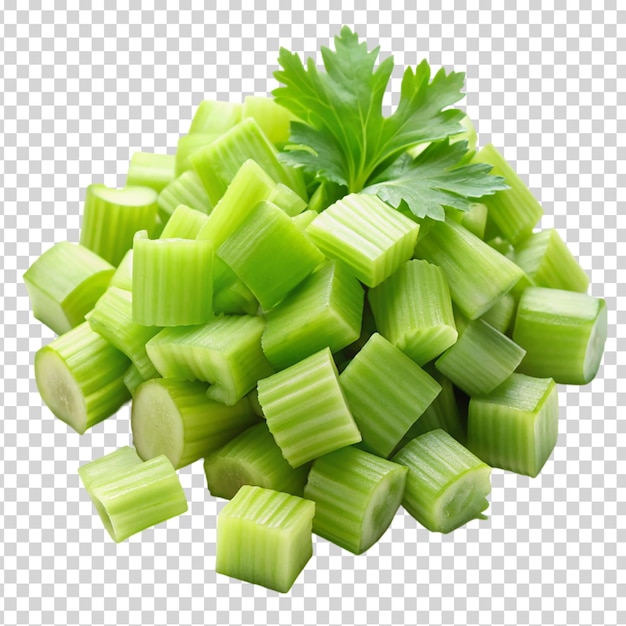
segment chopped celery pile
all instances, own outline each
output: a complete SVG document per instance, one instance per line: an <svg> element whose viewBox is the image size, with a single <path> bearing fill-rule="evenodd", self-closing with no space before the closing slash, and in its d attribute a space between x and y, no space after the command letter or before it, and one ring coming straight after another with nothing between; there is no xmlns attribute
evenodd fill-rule
<svg viewBox="0 0 626 626"><path fill-rule="evenodd" d="M492 467L535 477L547 463L558 440L558 384L589 384L600 368L607 332L605 300L587 294L589 279L556 230L538 228L543 208L499 150L487 142L477 149L478 135L466 113L451 106L462 97L464 74L442 70L432 76L427 61L404 72L398 108L385 117L382 102L394 63L389 57L376 66L377 54L345 26L323 55L323 70L282 48L273 97L250 96L240 103L204 100L170 155L136 151L129 164L126 187L118 189L95 182L86 189L80 242L60 242L45 252L24 275L34 316L59 335L35 355L35 380L48 409L80 435L109 417L130 399L133 443L79 468L80 477L112 539L117 542L188 510L177 470L201 462L210 495L230 500L218 516L217 572L287 593L312 556L312 533L359 555L385 534L399 506L430 531L446 533L483 517L490 496Z"/></svg>

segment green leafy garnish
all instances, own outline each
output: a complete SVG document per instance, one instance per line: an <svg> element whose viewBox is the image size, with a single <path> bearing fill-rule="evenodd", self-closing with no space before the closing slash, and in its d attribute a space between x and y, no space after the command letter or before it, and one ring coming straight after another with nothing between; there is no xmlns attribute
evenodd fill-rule
<svg viewBox="0 0 626 626"><path fill-rule="evenodd" d="M320 181L332 182L345 188L346 193L363 191L376 194L397 208L404 202L415 216L443 219L443 206L449 206L467 210L471 201L504 188L502 179L488 174L490 168L460 165L467 151L467 144L462 142L448 145L448 141L427 149L413 162L405 153L416 145L445 140L466 130L461 124L464 114L461 110L448 107L463 97L464 73L439 71L431 78L431 71L426 59L415 68L407 68L402 79L400 102L392 115L385 117L382 110L383 99L393 67L393 58L389 57L374 68L380 48L370 51L348 27L343 27L335 42L335 51L321 47L325 72L320 72L310 57L304 65L298 55L281 48L278 61L282 69L275 72L276 79L284 85L273 91L276 101L299 118L302 122L292 122L290 140L281 156L286 163L302 169Z"/></svg>

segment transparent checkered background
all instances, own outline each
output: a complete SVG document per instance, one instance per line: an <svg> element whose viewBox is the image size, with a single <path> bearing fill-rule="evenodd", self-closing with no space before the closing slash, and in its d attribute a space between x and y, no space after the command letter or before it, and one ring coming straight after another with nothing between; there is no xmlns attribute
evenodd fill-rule
<svg viewBox="0 0 626 626"><path fill-rule="evenodd" d="M0 422L0 621L4 624L371 624L626 624L626 421L616 408L626 406L626 394L617 381L626 379L626 260L617 247L626 243L624 192L626 177L626 14L615 0L524 0L502 3L481 0L420 2L421 10L375 8L373 2L345 0L338 11L327 2L246 2L221 2L180 2L133 2L118 10L79 10L79 1L5 0L0 28L0 189L2 361L3 418ZM591 294L607 298L610 325L605 357L596 381L582 388L561 387L560 439L541 476L531 479L494 469L489 521L475 521L447 536L429 533L401 511L377 547L357 558L323 540L315 540L314 556L290 592L282 595L215 574L215 519L222 505L206 492L201 462L180 472L190 504L189 513L116 545L110 540L77 478L77 466L130 442L128 407L81 438L43 408L32 375L34 352L53 336L31 316L22 271L56 240L78 241L83 191L91 182L122 186L130 155L137 150L174 152L179 135L185 133L195 107L204 97L240 101L245 94L265 94L276 85L271 76L280 45L310 56L346 23L397 60L393 86L397 93L402 68L427 57L432 65L467 71L467 112L477 123L480 143L495 142L538 196L546 211L542 226L557 227L592 278ZM501 4L520 8L503 11Z"/></svg>

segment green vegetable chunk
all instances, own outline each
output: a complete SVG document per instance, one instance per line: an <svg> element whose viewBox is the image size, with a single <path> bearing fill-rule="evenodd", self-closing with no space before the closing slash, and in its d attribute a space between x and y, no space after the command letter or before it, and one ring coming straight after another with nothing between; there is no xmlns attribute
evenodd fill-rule
<svg viewBox="0 0 626 626"><path fill-rule="evenodd" d="M187 171L181 175L165 187L159 195L157 200L159 216L166 222L178 205L183 204L202 213L206 214L210 213L213 206L199 177L194 171Z"/></svg>
<svg viewBox="0 0 626 626"><path fill-rule="evenodd" d="M171 155L142 152L135 152L131 158L126 181L126 187L147 187L152 189L159 193L170 183L176 178L175 156Z"/></svg>
<svg viewBox="0 0 626 626"><path fill-rule="evenodd" d="M91 496L91 490L94 485L102 481L110 481L123 471L141 464L142 460L133 448L128 446L124 446L111 453L83 465L79 467L78 472L80 478L85 488Z"/></svg>
<svg viewBox="0 0 626 626"><path fill-rule="evenodd" d="M245 97L242 109L242 119L250 117L254 118L264 133L271 142L278 146L285 144L289 137L290 123L295 117L285 108L277 104L274 99L266 97L249 95Z"/></svg>
<svg viewBox="0 0 626 626"><path fill-rule="evenodd" d="M203 100L198 106L191 123L188 133L190 135L211 133L222 134L229 130L240 122L242 118L242 105L239 103L234 103L221 101Z"/></svg>
<svg viewBox="0 0 626 626"><path fill-rule="evenodd" d="M178 141L175 160L175 172L177 178L183 174L192 170L192 164L189 157L199 150L204 148L220 137L223 133L208 132L206 133L195 133L180 137Z"/></svg>
<svg viewBox="0 0 626 626"><path fill-rule="evenodd" d="M209 219L207 215L180 203L176 208L165 225L159 237L161 239L171 239L175 238L190 239L195 239L200 231Z"/></svg>

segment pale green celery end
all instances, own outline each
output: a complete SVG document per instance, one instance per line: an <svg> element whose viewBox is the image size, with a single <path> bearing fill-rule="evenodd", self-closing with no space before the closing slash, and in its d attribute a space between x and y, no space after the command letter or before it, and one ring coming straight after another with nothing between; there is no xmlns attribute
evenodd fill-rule
<svg viewBox="0 0 626 626"><path fill-rule="evenodd" d="M127 251L114 273L109 284L109 287L116 287L131 292L132 290L132 272L133 252L132 248Z"/></svg>
<svg viewBox="0 0 626 626"><path fill-rule="evenodd" d="M374 333L341 374L339 380L354 419L361 434L364 448L385 458L391 453L412 425L424 412L441 391L441 386L400 350L379 334Z"/></svg>
<svg viewBox="0 0 626 626"><path fill-rule="evenodd" d="M163 230L159 238L164 239L172 238L195 239L202 228L209 220L208 216L180 203L174 211L165 225Z"/></svg>
<svg viewBox="0 0 626 626"><path fill-rule="evenodd" d="M91 329L86 321L78 326L57 338L39 350L35 356L35 376L38 388L42 398L54 415L82 434L89 428L115 413L130 397L122 378L130 363L127 357Z"/></svg>
<svg viewBox="0 0 626 626"><path fill-rule="evenodd" d="M306 229L306 233L327 257L341 260L347 264L359 280L370 287L375 287L395 272L400 265L412 257L420 226L394 210L376 196L364 194L351 194L338 201L316 217Z"/></svg>
<svg viewBox="0 0 626 626"><path fill-rule="evenodd" d="M300 197L296 192L282 183L278 183L268 199L291 217L294 217L302 213L307 207L307 202Z"/></svg>
<svg viewBox="0 0 626 626"><path fill-rule="evenodd" d="M137 390L139 386L148 380L142 376L137 367L134 363L131 363L124 375L123 380L126 387L131 396L134 398ZM158 371L157 374L158 377Z"/></svg>
<svg viewBox="0 0 626 626"><path fill-rule="evenodd" d="M209 214L213 206L199 177L194 171L190 170L182 174L161 191L158 197L159 214L166 222L179 204L183 204L204 214Z"/></svg>
<svg viewBox="0 0 626 626"><path fill-rule="evenodd" d="M498 298L511 290L525 273L518 266L485 243L466 229L452 221L434 223L427 234L419 240L415 250L416 256L440 266L446 275L453 301L468 319L475 319L485 313L495 302Z"/></svg>
<svg viewBox="0 0 626 626"><path fill-rule="evenodd" d="M222 134L229 130L240 122L242 118L242 104L221 101L203 100L198 106L191 123L188 134L204 134L209 133Z"/></svg>
<svg viewBox="0 0 626 626"><path fill-rule="evenodd" d="M86 313L92 309L94 305L107 288L115 271L112 265L85 247L67 242L59 242L40 256L24 274L23 278L28 292L34 317L59 334L63 334L84 321Z"/></svg>
<svg viewBox="0 0 626 626"><path fill-rule="evenodd" d="M338 379L338 375L329 349L326 348L286 369L258 382L258 398L271 433L291 466L296 467L334 450L361 441L361 436L348 407Z"/></svg>
<svg viewBox="0 0 626 626"><path fill-rule="evenodd" d="M481 319L488 323L499 331L507 335L512 331L512 327L515 316L517 305L515 298L511 292L500 297L489 310L482 315L479 319Z"/></svg>
<svg viewBox="0 0 626 626"><path fill-rule="evenodd" d="M492 466L533 477L539 473L554 449L558 436L558 396L555 382L548 378L537 378L515 373L493 392L485 396L472 398L469 405L467 445L474 453Z"/></svg>
<svg viewBox="0 0 626 626"><path fill-rule="evenodd" d="M461 217L460 224L482 240L484 238L487 220L488 211L487 206L481 203L473 203L469 211L465 212Z"/></svg>
<svg viewBox="0 0 626 626"><path fill-rule="evenodd" d="M192 170L192 165L189 159L190 155L203 148L209 145L214 141L221 136L221 133L209 132L204 133L197 133L181 136L178 141L175 159L175 176L179 177L186 172Z"/></svg>
<svg viewBox="0 0 626 626"><path fill-rule="evenodd" d="M292 217L293 222L300 230L304 232L318 214L312 210L306 210L301 213Z"/></svg>
<svg viewBox="0 0 626 626"><path fill-rule="evenodd" d="M470 322L458 341L445 352L435 363L436 368L447 377L458 387L471 397L489 393L508 378L516 369L524 357L526 351L509 338L483 320L479 319Z"/></svg>
<svg viewBox="0 0 626 626"><path fill-rule="evenodd" d="M142 463L142 461L134 449L128 446L124 446L98 459L92 461L83 465L78 468L78 473L82 483L86 490L90 493L93 486L99 483L114 481L119 473Z"/></svg>
<svg viewBox="0 0 626 626"><path fill-rule="evenodd" d="M275 100L271 98L263 96L252 96L248 95L244 101L242 111L242 120L250 117L254 118L271 143L278 146L284 145L289 139L291 121L296 119L288 110L277 104Z"/></svg>
<svg viewBox="0 0 626 626"><path fill-rule="evenodd" d="M312 555L312 521L315 511L315 503L294 496L259 487L244 485L237 494L220 512L217 522L216 572L282 592L289 590Z"/></svg>
<svg viewBox="0 0 626 626"><path fill-rule="evenodd" d="M175 155L159 154L144 152L135 152L131 158L127 175L126 182L126 187L149 187L159 193L170 183L176 178Z"/></svg>
<svg viewBox="0 0 626 626"><path fill-rule="evenodd" d="M224 243L218 248L218 254L231 268L246 285L255 296L264 310L268 310L277 304L324 260L322 253L310 242L285 213L270 203L266 202L257 205L254 209Z"/></svg>
<svg viewBox="0 0 626 626"><path fill-rule="evenodd" d="M315 516L313 522L313 532L356 554L360 554L373 545L386 531L402 501L407 473L407 468L364 451L349 446L330 453L314 461L304 491L304 497L315 502Z"/></svg>
<svg viewBox="0 0 626 626"><path fill-rule="evenodd" d="M419 365L423 365L439 355L456 341L458 335L455 323L450 292L447 279L442 269L424 260L410 260L399 267L397 271L377 287L368 291L368 298L378 331L387 339L406 353Z"/></svg>
<svg viewBox="0 0 626 626"><path fill-rule="evenodd" d="M531 233L543 215L543 209L532 193L510 165L492 144L487 144L474 156L473 163L486 163L493 166L491 174L503 177L511 189L497 192L490 196L486 196L481 200L489 208L489 219L494 223L501 234L514 244Z"/></svg>
<svg viewBox="0 0 626 626"><path fill-rule="evenodd" d="M358 339L360 332L364 295L362 287L341 262L333 261L326 261L310 275L280 303L266 314L266 326L262 338L262 347L269 361L278 369L291 365L327 346L334 353Z"/></svg>
<svg viewBox="0 0 626 626"><path fill-rule="evenodd" d="M188 507L186 498L178 477L170 462L164 457L158 457L130 468L119 474L116 480L96 485L92 491L92 498L106 528L115 542L120 542L135 534L187 511Z"/></svg>

